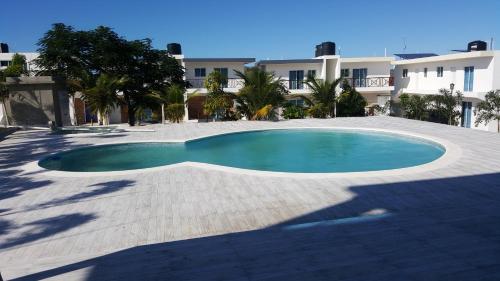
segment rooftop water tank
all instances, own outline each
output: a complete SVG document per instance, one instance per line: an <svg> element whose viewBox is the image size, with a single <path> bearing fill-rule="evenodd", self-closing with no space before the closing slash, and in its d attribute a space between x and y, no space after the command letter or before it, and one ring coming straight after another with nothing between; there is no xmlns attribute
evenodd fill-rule
<svg viewBox="0 0 500 281"><path fill-rule="evenodd" d="M334 42L324 42L321 44L322 54L324 56L331 55L335 55L336 51L336 46Z"/></svg>
<svg viewBox="0 0 500 281"><path fill-rule="evenodd" d="M0 43L0 53L9 53L9 49L8 44L4 43Z"/></svg>
<svg viewBox="0 0 500 281"><path fill-rule="evenodd" d="M315 57L318 57L322 55L322 48L321 44L317 45L316 44Z"/></svg>
<svg viewBox="0 0 500 281"><path fill-rule="evenodd" d="M477 51L483 51L487 50L487 44L485 41L477 40L475 41L470 42L469 41L467 50L468 52Z"/></svg>
<svg viewBox="0 0 500 281"><path fill-rule="evenodd" d="M336 46L334 42L324 42L316 46L315 54L315 58L316 57L322 56L335 55L336 51Z"/></svg>
<svg viewBox="0 0 500 281"><path fill-rule="evenodd" d="M182 54L181 45L178 43L171 43L167 44L167 52L172 55L180 55Z"/></svg>

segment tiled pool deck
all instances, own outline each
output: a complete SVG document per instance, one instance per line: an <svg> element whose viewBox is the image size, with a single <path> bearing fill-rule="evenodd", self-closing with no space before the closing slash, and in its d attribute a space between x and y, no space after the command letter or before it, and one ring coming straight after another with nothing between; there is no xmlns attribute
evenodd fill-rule
<svg viewBox="0 0 500 281"><path fill-rule="evenodd" d="M126 132L113 135L87 136L57 136L35 131L17 132L0 143L0 270L5 280L337 280L500 280L500 135L486 132L389 117L371 117L273 122L248 122L190 123L177 125L151 126L156 132ZM285 127L353 127L397 130L446 140L457 146L461 152L451 163L431 169L389 174L382 172L365 176L301 178L218 170L207 167L180 166L169 169L119 175L80 177L56 176L22 170L24 165L52 152L94 143L152 140L178 140L234 131Z"/></svg>

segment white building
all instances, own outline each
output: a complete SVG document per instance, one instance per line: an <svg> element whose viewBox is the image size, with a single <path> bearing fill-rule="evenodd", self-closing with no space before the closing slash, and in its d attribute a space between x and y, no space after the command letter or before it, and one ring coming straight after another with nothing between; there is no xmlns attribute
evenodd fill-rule
<svg viewBox="0 0 500 281"><path fill-rule="evenodd" d="M243 72L248 64L255 62L255 58L185 58L183 55L177 54L174 56L185 69L185 73L184 78L189 84L186 94L186 98L196 93L196 97L191 97L186 104L186 109L185 120L194 119L201 119L206 117L203 111L203 104L208 92L204 84L206 78L212 71L218 71L227 78L227 84L224 88L224 91L232 93L237 93L243 85L242 79L238 78L235 71Z"/></svg>
<svg viewBox="0 0 500 281"><path fill-rule="evenodd" d="M24 55L26 58L26 68L30 74L35 74L33 73L39 70L35 64L34 61L39 55L38 53L30 52L26 53L18 53L16 54ZM4 70L5 69L11 64L13 56L17 53L1 53L0 51L0 70Z"/></svg>
<svg viewBox="0 0 500 281"><path fill-rule="evenodd" d="M466 52L443 55L424 54L420 57L400 60L396 60L392 57L365 57L345 58L335 54L335 43L326 42L316 46L316 57L301 59L259 60L255 65L273 73L284 81L284 86L291 92L287 99L302 103L296 94L305 95L312 93L305 82L309 75L328 81L343 77L365 97L369 105L385 105L389 99L397 100L401 93L424 95L435 94L442 88L450 89L450 84L454 84L454 90L463 92L463 97L461 126L475 128L474 110L478 102L482 100L488 91L500 89L500 51L475 51L470 49ZM180 49L173 55L185 69L185 78L190 84L185 97L197 94L195 98L190 98L186 108L186 119L200 119L205 118L202 107L207 91L204 85L205 78L213 71L219 71L229 79L224 91L235 93L239 91L243 84L234 71L243 71L255 62L255 58L189 58L181 54L180 45L173 43ZM38 70L32 61L38 57L38 53L20 53L27 57L27 69L31 72ZM0 53L0 70L6 68L10 63L14 53ZM123 122L125 113L117 110L111 118L111 122ZM495 131L495 125L491 123L487 126L480 124L479 129ZM79 113L88 115L84 105L80 105ZM325 45L329 48L327 53L322 52L320 48Z"/></svg>
<svg viewBox="0 0 500 281"><path fill-rule="evenodd" d="M464 100L462 106L462 114L460 122L461 126L469 128L475 128L492 131L496 131L496 128L492 122L486 126L481 123L477 128L474 124L475 120L474 110L478 102L484 99L485 94L490 90L500 89L500 51L472 51L443 55L439 55L393 61L395 88L393 94L393 99L397 99L402 93L423 95L438 94L439 89L449 89L452 83L455 91L460 91L464 96Z"/></svg>

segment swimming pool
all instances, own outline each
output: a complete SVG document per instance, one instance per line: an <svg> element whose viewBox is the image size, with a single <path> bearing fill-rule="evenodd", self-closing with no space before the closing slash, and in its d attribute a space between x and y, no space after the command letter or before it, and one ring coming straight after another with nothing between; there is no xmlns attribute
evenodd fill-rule
<svg viewBox="0 0 500 281"><path fill-rule="evenodd" d="M179 143L164 143L160 142L102 145L76 149L52 155L39 161L39 166L51 170L79 172L121 171L154 167L190 161L254 170L301 173L326 173L372 171L405 168L430 162L442 156L446 150L440 145L427 140L395 134L377 132L329 129L281 129L225 134Z"/></svg>

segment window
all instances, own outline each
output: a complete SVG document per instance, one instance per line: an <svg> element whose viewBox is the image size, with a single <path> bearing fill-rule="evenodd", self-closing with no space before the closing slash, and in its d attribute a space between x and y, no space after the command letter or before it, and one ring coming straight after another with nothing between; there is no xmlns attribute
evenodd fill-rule
<svg viewBox="0 0 500 281"><path fill-rule="evenodd" d="M348 77L350 76L349 71L349 69L341 69L341 77Z"/></svg>
<svg viewBox="0 0 500 281"><path fill-rule="evenodd" d="M195 77L205 77L206 75L206 69L204 68L195 68Z"/></svg>
<svg viewBox="0 0 500 281"><path fill-rule="evenodd" d="M474 66L464 67L464 91L469 91L467 92L473 91L474 70Z"/></svg>
<svg viewBox="0 0 500 281"><path fill-rule="evenodd" d="M289 71L289 89L303 89L304 71L302 70L291 70L293 71Z"/></svg>
<svg viewBox="0 0 500 281"><path fill-rule="evenodd" d="M443 77L443 67L437 67L437 77Z"/></svg>
<svg viewBox="0 0 500 281"><path fill-rule="evenodd" d="M6 67L10 65L11 61L0 61L0 67Z"/></svg>
<svg viewBox="0 0 500 281"><path fill-rule="evenodd" d="M354 87L366 87L367 73L367 68L362 68L360 69L353 69L353 83Z"/></svg>
<svg viewBox="0 0 500 281"><path fill-rule="evenodd" d="M307 75L307 77L310 77L315 78L316 76L316 70L308 70Z"/></svg>
<svg viewBox="0 0 500 281"><path fill-rule="evenodd" d="M403 69L402 73L402 77L404 78L408 77L408 69Z"/></svg>
<svg viewBox="0 0 500 281"><path fill-rule="evenodd" d="M302 99L291 99L293 100L289 100L288 103L288 104L301 107L304 107L304 100Z"/></svg>
<svg viewBox="0 0 500 281"><path fill-rule="evenodd" d="M222 74L222 76L226 78L224 82L222 84L224 88L227 88L228 86L228 79L227 81L228 75L228 68L214 68L214 71L216 71Z"/></svg>
<svg viewBox="0 0 500 281"><path fill-rule="evenodd" d="M424 77L427 78L427 73L428 69L426 68L424 68Z"/></svg>

